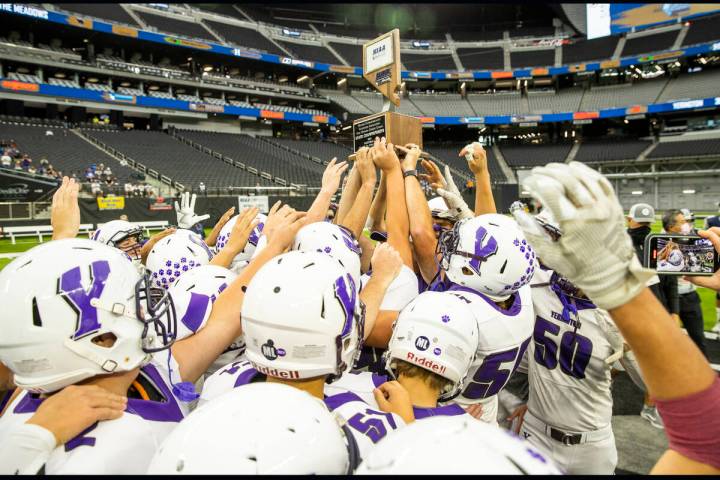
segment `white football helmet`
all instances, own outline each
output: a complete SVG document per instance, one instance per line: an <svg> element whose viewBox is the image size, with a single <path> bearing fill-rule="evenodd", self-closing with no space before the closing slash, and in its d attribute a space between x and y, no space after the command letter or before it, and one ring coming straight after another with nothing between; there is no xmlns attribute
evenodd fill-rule
<svg viewBox="0 0 720 480"><path fill-rule="evenodd" d="M468 304L457 296L442 292L426 291L419 295L405 308L401 311L393 327L393 333L384 356L386 370L394 374L397 359L423 368L453 382L441 393L444 399L450 398L462 389L463 382L475 357L478 343L478 325Z"/></svg>
<svg viewBox="0 0 720 480"><path fill-rule="evenodd" d="M364 312L358 297L358 290L351 275L335 259L324 253L291 251L274 258L260 269L249 284L243 300L241 319L246 345L246 357L263 374L286 379L304 379L322 376L338 377L352 366L359 355L364 326Z"/></svg>
<svg viewBox="0 0 720 480"><path fill-rule="evenodd" d="M318 399L305 392L287 385L272 383L254 383L235 389L200 407L184 419L168 436L156 452L148 470L148 474L190 474L203 475L232 474L236 475L267 474L296 474L300 475L351 474L355 452L352 434L346 434L333 413Z"/></svg>
<svg viewBox="0 0 720 480"><path fill-rule="evenodd" d="M26 252L0 271L0 302L4 310L2 332L0 336L0 361L13 371L15 385L34 392L52 392L94 376L132 370L150 360L149 353L167 349L175 340L175 319L171 300L164 290L150 288L146 277L140 275L124 253L112 247L87 239L65 239L42 244ZM105 334L113 334L116 340L110 348L92 341Z"/></svg>
<svg viewBox="0 0 720 480"><path fill-rule="evenodd" d="M457 222L452 229L442 233L437 246L442 254L441 265L447 276L453 283L464 286L486 295L494 300L505 300L511 294L530 282L534 272L535 254L518 225L512 218L498 214L485 214L477 217Z"/></svg>
<svg viewBox="0 0 720 480"><path fill-rule="evenodd" d="M141 257L140 253L143 244L144 236L142 228L134 225L124 220L112 220L112 221L99 225L91 237L92 240L120 249L128 255L135 262L140 261ZM126 241L130 239L134 239L134 241ZM121 244L126 243L126 245Z"/></svg>
<svg viewBox="0 0 720 480"><path fill-rule="evenodd" d="M168 289L183 273L200 266L208 264L213 256L209 248L199 235L189 230L179 229L174 233L163 238L156 243L148 255L146 262L146 269L151 272L153 286Z"/></svg>
<svg viewBox="0 0 720 480"><path fill-rule="evenodd" d="M669 263L674 266L679 266L683 264L684 262L683 256L682 252L678 249L675 249L670 252L667 259L668 263Z"/></svg>
<svg viewBox="0 0 720 480"><path fill-rule="evenodd" d="M233 260L230 267L232 270L237 271L238 266L243 267L250 261L260 239L264 225L267 219L266 215L260 213L254 218L259 222L249 235L248 241L245 247ZM227 243L230 237L233 228L240 215L236 214L223 227L218 235L214 249L217 254Z"/></svg>
<svg viewBox="0 0 720 480"><path fill-rule="evenodd" d="M307 252L315 251L328 254L339 261L348 271L352 275L356 285L359 285L361 266L360 256L362 252L358 242L352 233L347 228L328 222L320 221L302 227L297 233L291 250Z"/></svg>
<svg viewBox="0 0 720 480"><path fill-rule="evenodd" d="M355 474L391 475L395 474L442 475L472 474L476 475L561 474L560 470L527 442L520 439L512 433L476 420L468 415L437 416L424 419L392 432L381 442L372 448L356 471Z"/></svg>

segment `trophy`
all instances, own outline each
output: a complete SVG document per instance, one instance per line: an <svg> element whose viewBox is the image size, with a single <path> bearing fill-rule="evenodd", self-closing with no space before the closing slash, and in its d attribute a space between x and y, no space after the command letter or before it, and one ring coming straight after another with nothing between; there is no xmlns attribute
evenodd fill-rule
<svg viewBox="0 0 720 480"><path fill-rule="evenodd" d="M353 121L353 143L355 152L362 147L372 147L375 137L385 137L388 143L404 146L408 143L414 143L422 150L422 124L421 119L395 112L395 108L400 105L399 87L401 82L400 75L400 47L399 30L395 29L368 42L363 45L363 76L372 85L385 96L382 112ZM348 158L354 161L354 154Z"/></svg>

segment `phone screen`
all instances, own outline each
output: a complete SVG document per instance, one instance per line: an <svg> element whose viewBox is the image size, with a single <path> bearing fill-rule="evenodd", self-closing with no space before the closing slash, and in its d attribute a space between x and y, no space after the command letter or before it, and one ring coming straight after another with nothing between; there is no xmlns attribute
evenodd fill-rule
<svg viewBox="0 0 720 480"><path fill-rule="evenodd" d="M695 235L661 235L650 235L646 241L646 260L645 265L660 274L691 275L712 275L718 268L718 255L710 241Z"/></svg>

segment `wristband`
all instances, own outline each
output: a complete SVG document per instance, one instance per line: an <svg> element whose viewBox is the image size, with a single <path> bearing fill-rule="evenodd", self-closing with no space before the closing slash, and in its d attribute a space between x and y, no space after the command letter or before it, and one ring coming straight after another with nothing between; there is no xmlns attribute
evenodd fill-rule
<svg viewBox="0 0 720 480"><path fill-rule="evenodd" d="M413 176L417 178L417 170L415 169L411 169L413 170L404 171L403 173L403 177L406 178L410 176Z"/></svg>

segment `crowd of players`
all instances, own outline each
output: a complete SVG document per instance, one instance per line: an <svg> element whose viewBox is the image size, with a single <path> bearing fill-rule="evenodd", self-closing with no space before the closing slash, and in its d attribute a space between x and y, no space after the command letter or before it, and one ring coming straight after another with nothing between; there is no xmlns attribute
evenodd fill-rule
<svg viewBox="0 0 720 480"><path fill-rule="evenodd" d="M421 157L417 145L393 146L377 138L372 148L360 148L353 163L330 161L323 176L322 189L306 213L278 202L265 215L254 208L226 212L205 239L189 230L209 216L195 214L194 199L185 194L177 209L178 226L145 240L140 229L121 219L101 225L90 239L79 239L78 183L66 178L52 200L53 240L21 255L1 271L0 390L6 391L0 406L0 473L247 473L347 474L354 473L570 473L613 474L618 460L612 428L611 368L617 361L657 404L670 445L652 473L716 473L720 472L720 382L703 355L647 287L656 275L641 266L611 183L594 170L577 162L535 168L523 185L544 208L535 216L515 207L511 217L496 212L484 149L475 142L461 151L475 177L475 206L467 206L449 174ZM504 389L516 371L528 372L528 402L520 406L505 402ZM720 250L720 229L699 232ZM440 196L427 200L419 180L427 181ZM702 284L720 291L720 274L704 279ZM497 425L510 413L516 435ZM330 204L348 171L336 211ZM371 239L362 233L371 224Z"/></svg>

